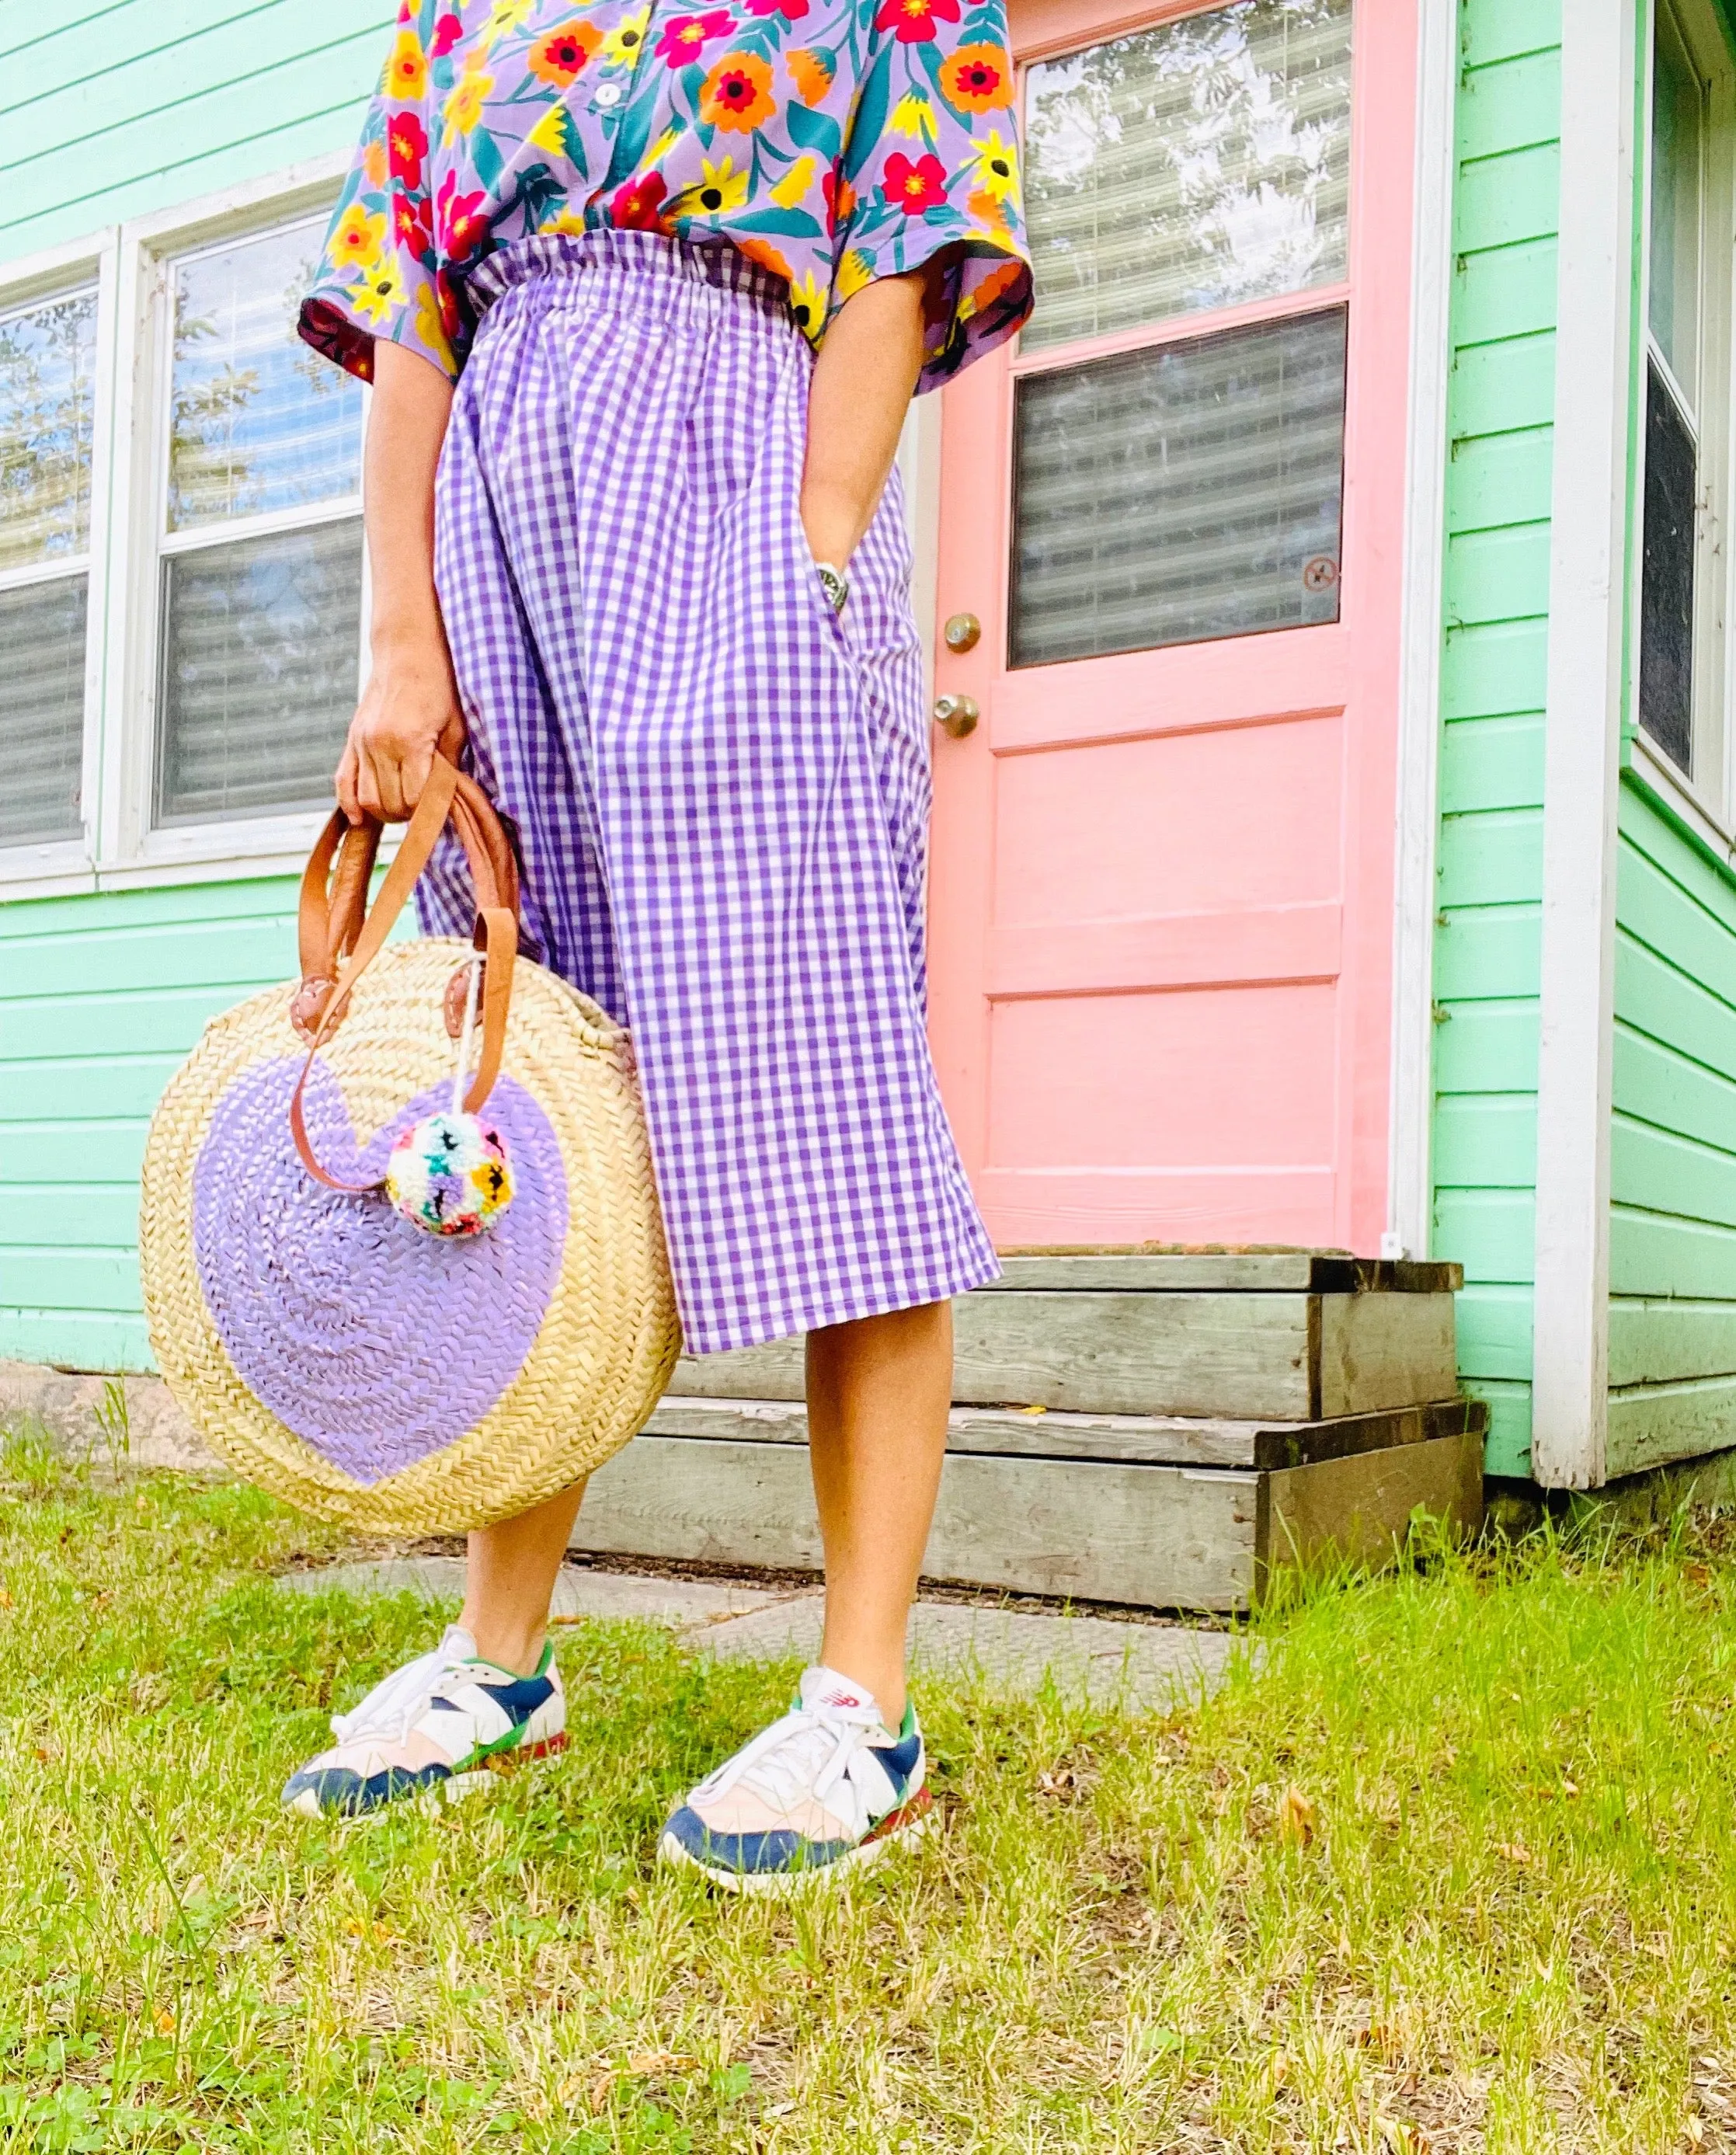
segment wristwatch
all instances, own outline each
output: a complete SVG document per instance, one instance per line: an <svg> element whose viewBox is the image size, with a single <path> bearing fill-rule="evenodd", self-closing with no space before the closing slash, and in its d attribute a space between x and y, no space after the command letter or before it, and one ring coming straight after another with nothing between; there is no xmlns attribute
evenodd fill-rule
<svg viewBox="0 0 1736 2155"><path fill-rule="evenodd" d="M848 597L849 582L845 574L833 565L825 562L816 562L815 568L823 591L835 614L841 614Z"/></svg>

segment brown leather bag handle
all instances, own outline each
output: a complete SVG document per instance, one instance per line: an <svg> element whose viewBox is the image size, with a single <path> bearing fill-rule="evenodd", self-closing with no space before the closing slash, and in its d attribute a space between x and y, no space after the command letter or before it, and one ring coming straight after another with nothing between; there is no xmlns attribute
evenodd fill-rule
<svg viewBox="0 0 1736 2155"><path fill-rule="evenodd" d="M356 933L342 980L326 996L289 1108L292 1134L303 1165L322 1185L348 1194L362 1194L381 1187L381 1180L364 1184L346 1183L326 1173L315 1155L305 1126L303 1095L319 1049L335 1030L357 983L384 944L449 819L467 853L478 898L477 945L485 953L479 1067L463 1103L466 1112L479 1112L499 1073L518 939L516 867L504 830L483 790L446 758L438 755L374 903ZM318 925L319 898L325 898L326 947L335 960L347 921L338 909L345 864L341 857L329 898L325 884L333 852L351 842L334 827L341 815L320 835L303 884L304 924L307 919L310 883L315 887L315 923ZM380 832L376 825L368 857L370 871Z"/></svg>

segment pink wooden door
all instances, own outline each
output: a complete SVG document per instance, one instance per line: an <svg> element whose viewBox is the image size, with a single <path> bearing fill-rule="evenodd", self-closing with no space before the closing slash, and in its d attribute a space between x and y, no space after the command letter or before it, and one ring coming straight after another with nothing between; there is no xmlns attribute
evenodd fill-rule
<svg viewBox="0 0 1736 2155"><path fill-rule="evenodd" d="M936 816L930 895L932 1037L949 1110L997 1244L1268 1241L1378 1248L1385 1216L1393 842L1416 44L1411 0L1268 0L1117 9L1114 0L1013 0L1025 101L1027 198L1038 267L1039 310L1017 347L981 361L944 392L939 616L980 618L975 648L938 650L936 691L976 699L983 715L968 738L935 737Z"/></svg>

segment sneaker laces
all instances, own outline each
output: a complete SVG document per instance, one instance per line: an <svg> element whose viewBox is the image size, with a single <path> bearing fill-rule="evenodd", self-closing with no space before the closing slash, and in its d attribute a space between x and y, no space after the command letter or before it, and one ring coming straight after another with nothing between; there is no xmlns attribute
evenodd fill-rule
<svg viewBox="0 0 1736 2155"><path fill-rule="evenodd" d="M415 1722L434 1699L451 1697L458 1690L477 1681L475 1644L467 1633L454 1625L449 1628L434 1650L414 1659L385 1678L348 1713L330 1717L330 1728L341 1743L371 1740L402 1743Z"/></svg>
<svg viewBox="0 0 1736 2155"><path fill-rule="evenodd" d="M694 1791L691 1802L709 1801L743 1785L782 1814L791 1812L804 1796L841 1815L826 1799L842 1785L852 1800L845 1822L855 1834L866 1831L870 1822L868 1796L854 1774L873 1734L882 1733L881 1714L870 1700L850 1708L828 1702L800 1703L735 1753Z"/></svg>

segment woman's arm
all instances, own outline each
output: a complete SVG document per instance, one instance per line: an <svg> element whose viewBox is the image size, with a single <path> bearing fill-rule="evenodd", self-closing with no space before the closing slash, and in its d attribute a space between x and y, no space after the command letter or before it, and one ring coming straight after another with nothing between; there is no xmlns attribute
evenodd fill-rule
<svg viewBox="0 0 1736 2155"><path fill-rule="evenodd" d="M811 384L800 514L814 559L842 570L868 527L885 484L922 362L924 271L871 282L846 303L829 326L817 359Z"/></svg>
<svg viewBox="0 0 1736 2155"><path fill-rule="evenodd" d="M351 822L360 822L364 811L389 821L407 818L418 800L438 746L455 758L464 740L464 725L433 582L434 476L452 402L452 386L438 370L409 351L382 339L375 343L375 379L366 433L364 479L365 522L371 576L371 670L335 776L336 797Z"/></svg>

